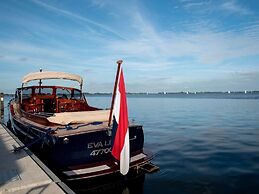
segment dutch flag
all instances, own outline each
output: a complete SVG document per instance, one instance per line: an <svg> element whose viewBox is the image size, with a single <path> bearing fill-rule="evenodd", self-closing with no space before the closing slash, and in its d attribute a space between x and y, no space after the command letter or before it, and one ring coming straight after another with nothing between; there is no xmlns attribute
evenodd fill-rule
<svg viewBox="0 0 259 194"><path fill-rule="evenodd" d="M127 104L125 88L124 79L122 68L120 68L119 72L118 81L116 89L116 93L112 115L113 117L112 138L112 154L119 162L120 160L120 170L121 174L125 175L129 172L130 154L129 134L128 125L128 117Z"/></svg>

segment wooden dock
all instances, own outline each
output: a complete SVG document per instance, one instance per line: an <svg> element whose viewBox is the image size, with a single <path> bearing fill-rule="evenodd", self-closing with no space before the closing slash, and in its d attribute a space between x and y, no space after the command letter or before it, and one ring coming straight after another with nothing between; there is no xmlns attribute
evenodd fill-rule
<svg viewBox="0 0 259 194"><path fill-rule="evenodd" d="M15 153L13 151L13 144L17 147L22 146L22 142L7 129L6 126L0 123L0 187L0 193L28 193L32 194L41 193L53 193L57 194L66 193L74 193L70 188L65 185L62 181L45 166L29 149L25 148L25 149Z"/></svg>

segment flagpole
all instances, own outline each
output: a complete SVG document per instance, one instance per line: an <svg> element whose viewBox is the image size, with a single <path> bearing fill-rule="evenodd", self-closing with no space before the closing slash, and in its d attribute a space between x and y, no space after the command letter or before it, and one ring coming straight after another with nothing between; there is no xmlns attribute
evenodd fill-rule
<svg viewBox="0 0 259 194"><path fill-rule="evenodd" d="M122 60L118 60L117 63L118 64L116 76L115 82L114 89L112 97L111 107L110 112L108 126L112 125L111 124L112 115L114 103L115 98L116 94L117 87L119 75L120 70L122 62L124 61Z"/></svg>

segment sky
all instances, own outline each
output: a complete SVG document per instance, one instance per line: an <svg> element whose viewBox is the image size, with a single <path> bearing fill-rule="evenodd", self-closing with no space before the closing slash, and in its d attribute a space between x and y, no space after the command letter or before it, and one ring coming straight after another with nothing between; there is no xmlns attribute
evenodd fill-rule
<svg viewBox="0 0 259 194"><path fill-rule="evenodd" d="M0 92L13 93L17 87L21 87L21 78L29 72L37 72L41 68L45 71L58 71L74 73L82 76L84 80L84 92L112 92L117 66L115 61L122 59L127 92L146 92L217 91L240 91L259 90L259 1L255 0L196 0L133 0L129 1L123 0L50 0L0 0Z"/></svg>

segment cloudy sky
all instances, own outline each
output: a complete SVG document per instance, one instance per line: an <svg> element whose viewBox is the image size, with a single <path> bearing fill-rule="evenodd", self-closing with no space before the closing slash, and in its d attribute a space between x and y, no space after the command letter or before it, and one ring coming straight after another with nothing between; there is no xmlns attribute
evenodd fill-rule
<svg viewBox="0 0 259 194"><path fill-rule="evenodd" d="M38 71L40 67L47 71L61 71L81 74L85 82L84 91L93 92L112 92L113 85L116 69L116 62L119 58L124 60L123 67L127 92L154 92L167 91L171 92L188 91L224 91L259 90L259 2L255 0L220 0L216 1L210 0L205 1L201 0L194 1L190 0L133 0L129 1L123 0L88 0L80 1L68 0L64 1L54 0L49 1L37 0L0 0L0 91L7 92L13 92L16 87L20 86L21 79L26 73Z"/></svg>

